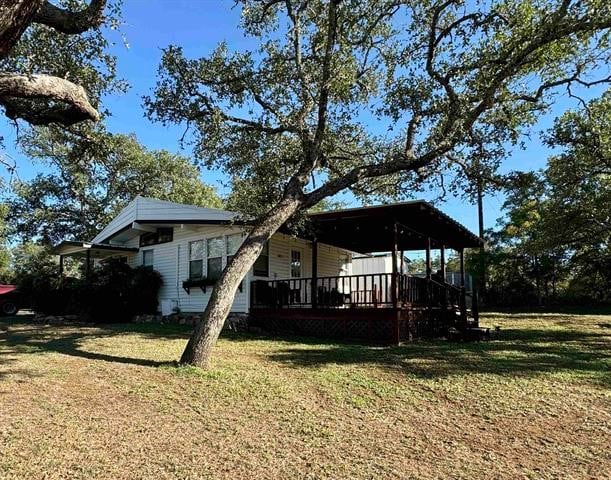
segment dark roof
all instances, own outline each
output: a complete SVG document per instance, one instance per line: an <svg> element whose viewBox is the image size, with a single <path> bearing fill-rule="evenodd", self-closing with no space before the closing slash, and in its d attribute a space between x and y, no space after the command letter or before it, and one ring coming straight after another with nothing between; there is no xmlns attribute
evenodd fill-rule
<svg viewBox="0 0 611 480"><path fill-rule="evenodd" d="M475 248L483 245L483 240L447 215L427 202L421 200L400 203L354 208L310 214L313 232L318 241L358 252L365 253L391 250L394 235L393 224L397 224L398 250L424 250L430 237L432 249L444 246L459 250L465 248Z"/></svg>

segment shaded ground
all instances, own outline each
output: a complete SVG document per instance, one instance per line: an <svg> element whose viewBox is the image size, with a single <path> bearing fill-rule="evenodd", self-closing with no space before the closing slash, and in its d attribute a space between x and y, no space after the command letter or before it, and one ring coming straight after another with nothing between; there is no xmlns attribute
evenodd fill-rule
<svg viewBox="0 0 611 480"><path fill-rule="evenodd" d="M611 373L611 316L552 314L487 314L482 323L501 326L501 332L490 343L421 342L394 348L379 348L295 338L271 339L245 335L224 337L218 345L213 368L208 371L174 366L189 333L182 328L145 325L112 325L101 328L32 325L21 319L0 319L0 478L389 478L611 478Z"/></svg>

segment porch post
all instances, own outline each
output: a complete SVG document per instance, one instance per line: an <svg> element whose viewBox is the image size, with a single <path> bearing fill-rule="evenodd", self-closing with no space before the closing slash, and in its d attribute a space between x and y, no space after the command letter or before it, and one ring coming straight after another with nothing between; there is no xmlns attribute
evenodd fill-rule
<svg viewBox="0 0 611 480"><path fill-rule="evenodd" d="M317 307L318 300L317 295L318 291L317 287L318 269L318 259L317 261L318 253L318 242L315 238L312 243L312 250L311 281L311 303L313 308Z"/></svg>
<svg viewBox="0 0 611 480"><path fill-rule="evenodd" d="M459 249L460 269L460 296L461 294L460 302L460 306L461 320L465 326L467 322L466 295L465 282L465 269L464 252L464 248Z"/></svg>
<svg viewBox="0 0 611 480"><path fill-rule="evenodd" d="M392 253L392 265L391 288L391 299L393 308L398 308L398 293L397 289L398 285L397 266L397 252L398 236L397 225L395 221L393 224L393 237L391 255Z"/></svg>
<svg viewBox="0 0 611 480"><path fill-rule="evenodd" d="M446 274L445 251L445 245L442 244L440 248L440 274L442 281L443 286L444 284L443 297L444 305L447 306L448 304L448 288L446 285Z"/></svg>
<svg viewBox="0 0 611 480"><path fill-rule="evenodd" d="M465 284L465 270L464 253L464 249L460 249L459 251L460 267L460 285L464 290Z"/></svg>
<svg viewBox="0 0 611 480"><path fill-rule="evenodd" d="M405 274L405 255L404 250L402 250L400 251L401 259L401 263L400 261L401 269L401 274Z"/></svg>
<svg viewBox="0 0 611 480"><path fill-rule="evenodd" d="M426 251L426 277L429 281L430 280L432 275L431 252L431 238L429 237L427 238Z"/></svg>
<svg viewBox="0 0 611 480"><path fill-rule="evenodd" d="M444 282L446 282L446 272L445 251L445 246L441 244L440 251L440 262L441 276Z"/></svg>
<svg viewBox="0 0 611 480"><path fill-rule="evenodd" d="M86 274L86 278L89 279L90 275L91 265L91 250L89 249L87 249L86 254L86 266L85 270Z"/></svg>

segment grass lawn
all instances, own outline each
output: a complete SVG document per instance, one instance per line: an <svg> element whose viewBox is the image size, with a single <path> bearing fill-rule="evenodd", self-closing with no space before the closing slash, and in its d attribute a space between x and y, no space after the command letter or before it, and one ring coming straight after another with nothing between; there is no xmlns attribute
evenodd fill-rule
<svg viewBox="0 0 611 480"><path fill-rule="evenodd" d="M246 335L222 337L216 350L213 368L209 371L174 366L189 333L179 328L145 325L111 325L104 328L32 325L25 318L0 319L0 478L36 479L245 478L611 478L611 316L595 315L487 314L481 323L501 326L501 333L491 342L475 343L420 342L394 348L377 348L292 338L270 339Z"/></svg>

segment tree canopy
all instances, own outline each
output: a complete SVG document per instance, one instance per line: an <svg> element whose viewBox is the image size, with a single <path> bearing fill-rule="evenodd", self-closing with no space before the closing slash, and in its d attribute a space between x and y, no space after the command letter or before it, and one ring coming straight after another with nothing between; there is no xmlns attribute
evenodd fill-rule
<svg viewBox="0 0 611 480"><path fill-rule="evenodd" d="M268 208L288 191L310 205L347 187L359 194L378 193L400 196L447 164L467 168L474 149L485 145L489 151L518 140L521 132L548 106L558 88L607 81L605 72L598 78L591 77L609 56L607 30L611 24L608 2L536 1L471 2L453 1L400 2L394 1L242 1L242 29L259 44L258 50L234 52L222 42L208 58L186 59L180 46L165 48L156 93L145 101L151 116L164 122L187 123L191 128L195 155L204 162L220 166L241 185L250 180L252 190L262 189Z"/></svg>
<svg viewBox="0 0 611 480"><path fill-rule="evenodd" d="M40 174L30 181L14 182L13 193L6 202L10 212L8 216L12 234L24 240L37 238L44 243L55 243L64 239L91 239L130 201L138 195L202 206L221 207L222 203L214 188L202 182L197 168L185 157L162 150L150 150L142 146L134 136L110 134L100 127L84 136L56 128L37 129L22 137L21 146L27 155L42 162L50 168L49 173Z"/></svg>
<svg viewBox="0 0 611 480"><path fill-rule="evenodd" d="M543 171L524 173L515 175L504 206L506 213L500 222L498 231L493 234L488 262L492 275L490 282L493 292L491 300L510 302L512 290L523 303L527 292L541 300L553 300L560 296L601 301L608 300L611 289L611 182L611 92L607 91L601 98L591 101L580 110L567 112L555 121L554 127L545 135L546 144L561 151L548 159L547 167Z"/></svg>
<svg viewBox="0 0 611 480"><path fill-rule="evenodd" d="M238 285L271 235L286 221L324 199L348 188L360 196L400 197L414 191L428 179L447 168L471 169L473 158L493 164L498 155L477 155L473 152L492 152L519 141L521 134L549 107L558 91L595 85L609 81L609 29L611 25L611 6L604 0L514 0L465 2L460 0L358 0L238 0L242 15L241 29L257 46L251 50L234 51L224 42L204 58L188 59L180 45L164 49L156 90L144 101L151 119L188 126L195 156L203 162L220 168L254 193L253 200L261 203L259 220L217 283L200 324L182 356L184 362L206 364Z"/></svg>

